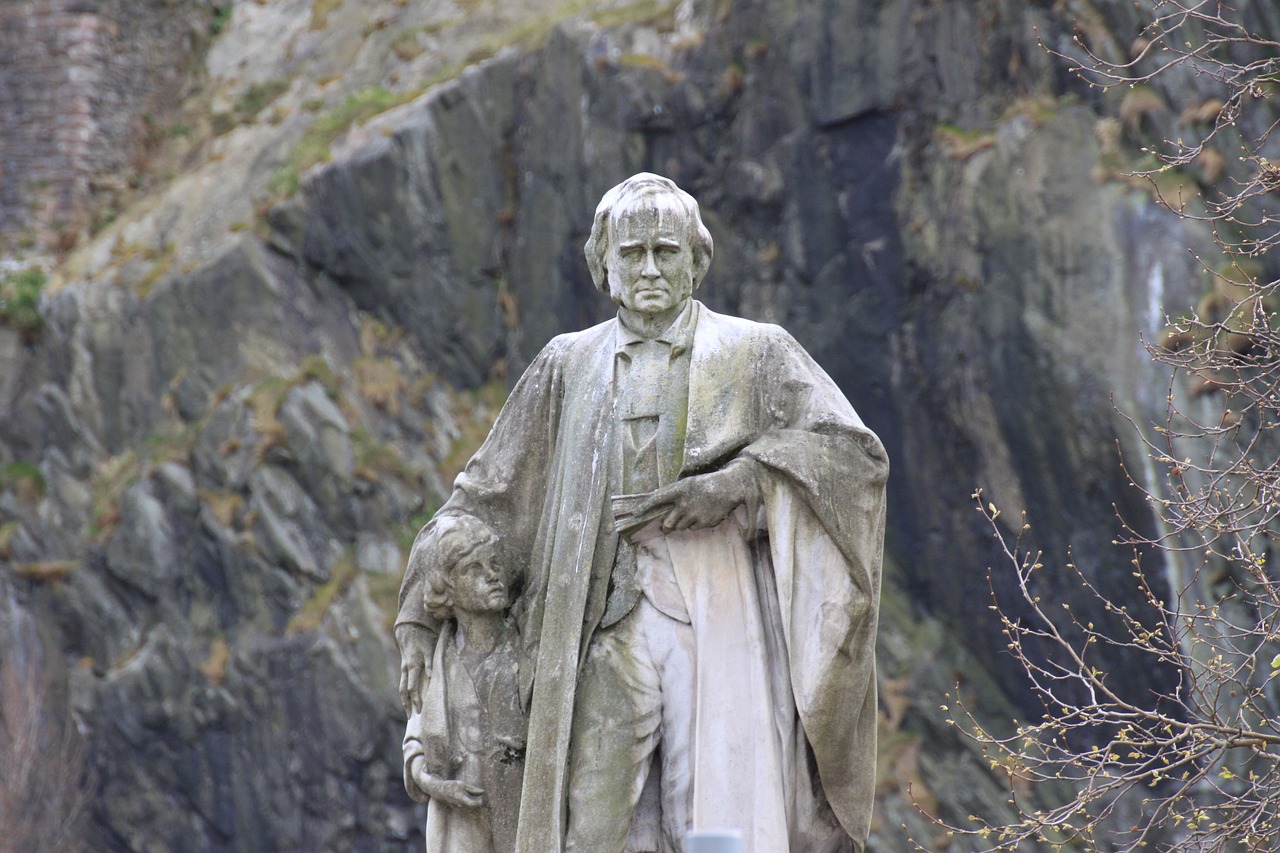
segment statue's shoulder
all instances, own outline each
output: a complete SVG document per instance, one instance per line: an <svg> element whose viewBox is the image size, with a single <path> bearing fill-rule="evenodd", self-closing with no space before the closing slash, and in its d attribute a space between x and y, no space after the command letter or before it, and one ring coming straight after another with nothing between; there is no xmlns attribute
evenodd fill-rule
<svg viewBox="0 0 1280 853"><path fill-rule="evenodd" d="M575 361L606 344L612 347L615 319L610 319L587 329L559 334L550 340L538 355L537 360L559 364Z"/></svg>
<svg viewBox="0 0 1280 853"><path fill-rule="evenodd" d="M795 340L787 331L777 324L756 321L716 312L699 303L698 306L699 314L696 334L720 339L726 343L742 346L752 346L768 348L778 346L797 346Z"/></svg>

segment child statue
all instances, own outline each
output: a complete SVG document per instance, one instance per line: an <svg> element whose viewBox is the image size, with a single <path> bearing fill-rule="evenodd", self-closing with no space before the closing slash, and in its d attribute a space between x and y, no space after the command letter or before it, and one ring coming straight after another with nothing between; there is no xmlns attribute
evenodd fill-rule
<svg viewBox="0 0 1280 853"><path fill-rule="evenodd" d="M415 550L414 559L423 560L425 609L442 623L428 680L421 696L421 710L410 715L403 745L405 786L411 797L427 804L426 853L510 853L514 848L524 763L526 723L520 702L517 656L518 632L506 612L511 599L500 561L499 538L489 526L472 516L436 518L426 539Z"/></svg>

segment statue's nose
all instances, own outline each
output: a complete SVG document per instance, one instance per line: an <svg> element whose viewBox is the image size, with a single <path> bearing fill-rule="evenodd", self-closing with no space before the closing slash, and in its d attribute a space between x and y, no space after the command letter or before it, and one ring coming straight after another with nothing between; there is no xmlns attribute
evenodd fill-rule
<svg viewBox="0 0 1280 853"><path fill-rule="evenodd" d="M643 277L653 279L661 276L661 271L657 268L654 253L650 251L646 255L646 262L642 274Z"/></svg>

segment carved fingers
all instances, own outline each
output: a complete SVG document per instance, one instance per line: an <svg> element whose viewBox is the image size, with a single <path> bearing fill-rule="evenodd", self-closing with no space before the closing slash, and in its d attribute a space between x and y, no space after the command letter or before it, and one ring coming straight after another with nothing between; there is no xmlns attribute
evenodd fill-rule
<svg viewBox="0 0 1280 853"><path fill-rule="evenodd" d="M416 667L408 660L407 656L402 655L402 659L399 688L402 705L407 715L411 715L420 711L421 707L419 696L419 686L421 679L421 666Z"/></svg>
<svg viewBox="0 0 1280 853"><path fill-rule="evenodd" d="M441 780L435 779L433 785L428 791L429 796L457 808L477 808L483 804L484 789L455 780Z"/></svg>
<svg viewBox="0 0 1280 853"><path fill-rule="evenodd" d="M459 808L476 808L483 804L484 789L456 780L447 780L433 775L426 769L426 762L416 755L411 767L411 771L415 784L430 798L438 800L448 805Z"/></svg>
<svg viewBox="0 0 1280 853"><path fill-rule="evenodd" d="M662 519L662 529L666 531L707 528L720 523L742 500L737 489L718 472L689 477L659 489L637 507L637 512L642 513L666 506L670 507Z"/></svg>
<svg viewBox="0 0 1280 853"><path fill-rule="evenodd" d="M415 625L403 624L396 627L396 638L401 651L401 665L399 689L401 701L407 716L422 711L422 696L430 676L430 633L425 629Z"/></svg>

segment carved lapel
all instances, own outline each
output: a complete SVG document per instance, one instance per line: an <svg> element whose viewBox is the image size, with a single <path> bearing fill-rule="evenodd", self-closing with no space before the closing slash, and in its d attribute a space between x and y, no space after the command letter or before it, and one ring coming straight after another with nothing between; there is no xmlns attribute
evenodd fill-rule
<svg viewBox="0 0 1280 853"><path fill-rule="evenodd" d="M695 327L690 365L688 411L682 473L689 474L716 467L725 457L737 451L748 442L754 394L742 390L754 388L757 366L753 347L744 346L744 331L729 320L695 301Z"/></svg>

